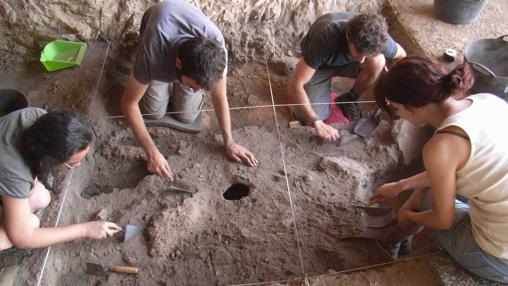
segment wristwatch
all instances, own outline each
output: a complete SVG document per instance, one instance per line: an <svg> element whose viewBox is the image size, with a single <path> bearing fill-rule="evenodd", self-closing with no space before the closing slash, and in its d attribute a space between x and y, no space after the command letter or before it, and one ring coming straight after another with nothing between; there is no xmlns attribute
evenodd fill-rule
<svg viewBox="0 0 508 286"><path fill-rule="evenodd" d="M313 116L307 119L303 120L300 121L301 124L305 126L314 126L314 123L319 120L321 119L316 115Z"/></svg>

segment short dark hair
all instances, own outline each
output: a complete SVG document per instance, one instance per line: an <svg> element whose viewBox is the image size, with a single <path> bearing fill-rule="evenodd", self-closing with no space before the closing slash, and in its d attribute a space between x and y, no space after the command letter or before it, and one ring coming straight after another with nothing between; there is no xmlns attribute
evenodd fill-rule
<svg viewBox="0 0 508 286"><path fill-rule="evenodd" d="M225 51L221 45L215 40L202 37L196 37L185 41L179 47L179 57L181 61L181 73L194 80L203 88L206 90L212 89L218 80L221 79L226 66L226 56Z"/></svg>
<svg viewBox="0 0 508 286"><path fill-rule="evenodd" d="M21 152L23 158L31 170L34 177L37 177L43 184L47 185L48 176L56 165L61 164L69 160L72 155L85 149L92 143L93 135L90 123L79 115L78 113L66 111L54 111L46 114L38 118L33 125L23 131L22 135Z"/></svg>
<svg viewBox="0 0 508 286"><path fill-rule="evenodd" d="M393 116L386 100L392 101L403 105L408 109L421 107L433 103L438 103L450 97L461 94L468 90L474 84L474 76L469 65L459 65L449 73L445 71L442 65L429 58L420 56L408 56L398 61L387 73L380 76L376 84L374 92L378 105Z"/></svg>
<svg viewBox="0 0 508 286"><path fill-rule="evenodd" d="M347 26L347 33L349 40L360 53L367 55L373 55L378 54L385 49L388 36L388 28L385 19L381 16L374 14L359 14L350 19Z"/></svg>

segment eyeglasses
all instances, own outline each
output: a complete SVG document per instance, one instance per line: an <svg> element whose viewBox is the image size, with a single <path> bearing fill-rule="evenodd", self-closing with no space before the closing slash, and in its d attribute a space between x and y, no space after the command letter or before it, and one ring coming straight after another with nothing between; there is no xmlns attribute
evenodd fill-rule
<svg viewBox="0 0 508 286"><path fill-rule="evenodd" d="M72 169L73 169L80 165L81 161L80 161L73 163L69 163L65 162L63 163L67 168L71 170Z"/></svg>

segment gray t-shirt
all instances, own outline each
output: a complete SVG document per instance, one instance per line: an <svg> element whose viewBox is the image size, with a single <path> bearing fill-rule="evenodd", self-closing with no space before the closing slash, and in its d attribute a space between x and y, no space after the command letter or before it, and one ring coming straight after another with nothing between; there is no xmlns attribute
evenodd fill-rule
<svg viewBox="0 0 508 286"><path fill-rule="evenodd" d="M355 62L350 53L347 44L346 32L347 28L347 21L358 13L346 12L341 13L331 13L321 16L311 27L301 43L302 55L306 64L314 69L332 69ZM397 49L397 44L389 35L386 46L382 53L387 59L391 59L396 55Z"/></svg>
<svg viewBox="0 0 508 286"><path fill-rule="evenodd" d="M31 170L22 157L20 151L20 143L22 132L31 126L40 117L47 112L39 108L25 108L0 117L0 178L0 195L18 198L29 198L34 180Z"/></svg>
<svg viewBox="0 0 508 286"><path fill-rule="evenodd" d="M179 80L175 65L179 45L184 41L199 36L216 40L222 45L227 55L224 38L218 28L197 8L185 2L178 0L167 0L151 7L143 16L140 30L141 40L138 47L133 73L135 79L141 83L146 84L153 80L168 82Z"/></svg>

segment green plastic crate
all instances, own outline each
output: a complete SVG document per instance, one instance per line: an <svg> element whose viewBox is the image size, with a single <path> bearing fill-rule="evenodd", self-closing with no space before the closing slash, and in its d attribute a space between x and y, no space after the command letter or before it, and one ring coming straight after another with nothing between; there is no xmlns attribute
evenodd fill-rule
<svg viewBox="0 0 508 286"><path fill-rule="evenodd" d="M40 62L45 66L46 70L50 72L73 67L81 64L86 51L87 46L86 43L60 40L54 40L46 45L41 53Z"/></svg>

